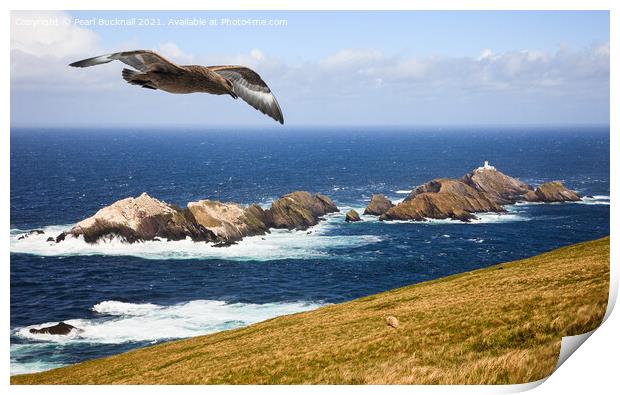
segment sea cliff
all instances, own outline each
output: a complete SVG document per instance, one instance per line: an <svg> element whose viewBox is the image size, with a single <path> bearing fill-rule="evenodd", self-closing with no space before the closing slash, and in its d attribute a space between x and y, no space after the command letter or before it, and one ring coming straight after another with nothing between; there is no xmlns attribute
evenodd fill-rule
<svg viewBox="0 0 620 395"><path fill-rule="evenodd" d="M278 317L243 328L162 344L35 374L11 376L11 384L513 384L535 381L548 376L556 366L562 337L580 334L596 329L602 321L607 306L609 283L609 237L569 246L527 259L497 265L372 295L344 303L326 306L313 311Z"/></svg>

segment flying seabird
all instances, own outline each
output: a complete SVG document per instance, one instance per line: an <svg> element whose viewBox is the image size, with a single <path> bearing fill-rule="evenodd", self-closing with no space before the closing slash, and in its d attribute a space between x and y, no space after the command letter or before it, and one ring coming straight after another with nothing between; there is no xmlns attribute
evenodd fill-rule
<svg viewBox="0 0 620 395"><path fill-rule="evenodd" d="M75 62L68 65L74 67L88 67L108 63L114 60L118 60L134 68L135 70L126 68L122 69L122 77L129 83L149 89L158 89L171 93L183 94L201 92L219 95L227 94L235 98L240 97L253 107L282 124L284 120L279 104L267 85L256 72L247 67L230 65L220 66L176 65L155 52L147 50L134 50L103 55Z"/></svg>

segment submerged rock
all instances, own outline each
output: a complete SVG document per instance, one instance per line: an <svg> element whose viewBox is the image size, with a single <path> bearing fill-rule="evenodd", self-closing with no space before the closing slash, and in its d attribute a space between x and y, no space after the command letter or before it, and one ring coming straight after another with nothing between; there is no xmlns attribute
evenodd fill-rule
<svg viewBox="0 0 620 395"><path fill-rule="evenodd" d="M23 234L18 237L18 240L22 240L27 238L30 236L35 235L39 235L44 234L44 231L40 229L35 229Z"/></svg>
<svg viewBox="0 0 620 395"><path fill-rule="evenodd" d="M345 220L347 222L357 222L361 221L361 219L357 211L353 209L351 209L346 213Z"/></svg>
<svg viewBox="0 0 620 395"><path fill-rule="evenodd" d="M221 241L223 242L214 243L212 246L216 248L220 248L227 247L234 245L238 244L237 243L236 241Z"/></svg>
<svg viewBox="0 0 620 395"><path fill-rule="evenodd" d="M71 325L61 322L59 323L51 326L38 329L32 328L28 331L32 334L38 334L59 335L67 335L73 330L79 330L79 329Z"/></svg>
<svg viewBox="0 0 620 395"><path fill-rule="evenodd" d="M373 194L370 202L364 211L364 215L369 215L380 216L387 212L390 208L394 207L394 204L382 194Z"/></svg>

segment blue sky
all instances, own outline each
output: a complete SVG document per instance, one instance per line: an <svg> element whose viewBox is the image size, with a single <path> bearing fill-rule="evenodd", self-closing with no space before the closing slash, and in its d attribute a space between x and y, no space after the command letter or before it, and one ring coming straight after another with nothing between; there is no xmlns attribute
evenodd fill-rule
<svg viewBox="0 0 620 395"><path fill-rule="evenodd" d="M169 18L246 18L287 19L287 27L206 28L201 30L183 27L156 28L150 29L139 27L128 28L98 27L93 28L100 36L103 44L110 47L121 42L135 39L144 45L154 47L159 43L173 39L183 44L183 48L193 53L210 52L224 52L232 49L242 52L257 48L290 60L312 60L346 48L376 48L389 53L417 55L429 55L440 54L454 56L478 55L486 47L498 52L523 49L553 51L563 44L580 48L609 41L609 19L607 12L587 11L550 11L546 12L508 11L482 12L471 11L379 12L374 11L298 12L185 11L181 12L101 12L81 11L72 13L75 17L87 19L94 17L125 18L160 18L164 23Z"/></svg>
<svg viewBox="0 0 620 395"><path fill-rule="evenodd" d="M83 11L62 13L22 12L12 14L11 39L12 125L77 125L245 125L265 127L279 126L242 102L227 98L195 94L182 96L144 90L128 85L119 77L123 65L117 62L88 69L70 69L65 64L87 57L127 49L155 49L177 63L214 64L239 63L253 68L266 80L281 104L287 125L439 125L460 124L608 124L609 118L609 12L572 11L336 12L242 12L238 11L196 12L112 12ZM169 19L195 18L218 19L225 18L284 19L287 26L206 27L168 26ZM163 27L75 26L75 20L126 18L159 18ZM24 26L24 21L42 21L57 18L59 26Z"/></svg>

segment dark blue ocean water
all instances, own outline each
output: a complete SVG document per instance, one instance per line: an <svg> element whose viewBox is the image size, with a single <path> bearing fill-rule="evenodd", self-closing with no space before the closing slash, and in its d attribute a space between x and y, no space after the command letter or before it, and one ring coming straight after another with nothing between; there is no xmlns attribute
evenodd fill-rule
<svg viewBox="0 0 620 395"><path fill-rule="evenodd" d="M237 327L270 317L347 300L410 284L532 255L564 245L609 235L609 128L487 128L417 129L413 128L244 130L107 130L13 129L11 135L11 360L13 373L42 370L162 341ZM367 217L363 223L345 224L343 213L331 217L310 233L281 231L228 248L214 249L188 242L90 246L76 240L60 247L44 240L114 201L146 191L154 197L183 206L190 201L207 198L244 203L267 203L280 195L299 189L328 194L342 209L353 207L362 210L373 193L383 193L395 200L402 199L410 188L436 177L459 177L487 160L501 171L531 184L558 179L588 198L583 203L514 205L506 216L489 215L470 225L444 221L428 223L382 223ZM85 330L69 339L27 335L29 327L64 320ZM18 241L18 235L28 229L44 229L47 234Z"/></svg>

